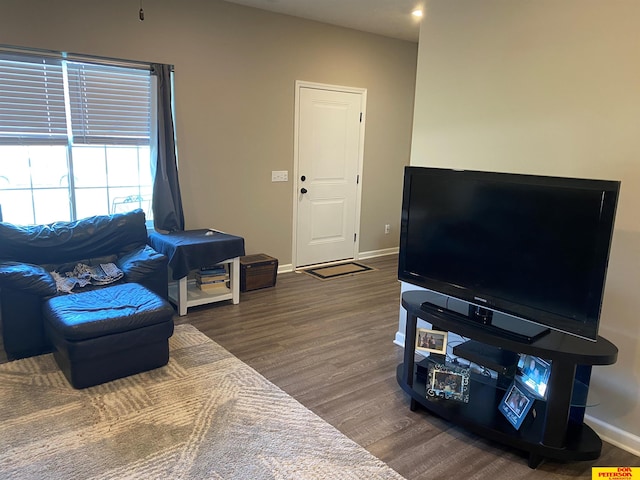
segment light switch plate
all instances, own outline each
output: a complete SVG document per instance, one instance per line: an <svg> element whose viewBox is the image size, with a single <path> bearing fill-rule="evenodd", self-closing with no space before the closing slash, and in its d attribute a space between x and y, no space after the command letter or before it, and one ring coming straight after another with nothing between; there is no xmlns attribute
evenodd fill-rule
<svg viewBox="0 0 640 480"><path fill-rule="evenodd" d="M288 180L288 171L272 171L272 182L287 182Z"/></svg>

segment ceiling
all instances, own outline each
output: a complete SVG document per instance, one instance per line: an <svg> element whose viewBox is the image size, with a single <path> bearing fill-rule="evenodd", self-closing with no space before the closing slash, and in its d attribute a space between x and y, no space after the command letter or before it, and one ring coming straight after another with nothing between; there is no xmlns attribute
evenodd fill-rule
<svg viewBox="0 0 640 480"><path fill-rule="evenodd" d="M423 4L425 0L225 0L227 2L317 21L417 43L419 31L419 20L410 14L413 10Z"/></svg>

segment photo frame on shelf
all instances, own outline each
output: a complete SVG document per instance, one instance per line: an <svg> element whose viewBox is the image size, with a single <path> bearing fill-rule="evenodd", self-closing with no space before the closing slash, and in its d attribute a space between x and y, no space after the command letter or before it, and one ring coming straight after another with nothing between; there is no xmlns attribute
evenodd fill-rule
<svg viewBox="0 0 640 480"><path fill-rule="evenodd" d="M427 379L426 391L427 397L434 397L468 403L469 399L470 371L468 367L443 363L434 363L429 366L429 373Z"/></svg>
<svg viewBox="0 0 640 480"><path fill-rule="evenodd" d="M418 328L416 331L416 344L415 349L419 352L426 352L446 355L448 331L443 331L426 329L422 328Z"/></svg>
<svg viewBox="0 0 640 480"><path fill-rule="evenodd" d="M521 353L518 368L519 379L526 388L533 394L542 399L546 399L546 391L551 371L551 362L535 356Z"/></svg>
<svg viewBox="0 0 640 480"><path fill-rule="evenodd" d="M514 427L514 428L519 429L531 408L535 400L535 396L530 393L519 381L513 381L505 393L502 400L499 405L499 410Z"/></svg>

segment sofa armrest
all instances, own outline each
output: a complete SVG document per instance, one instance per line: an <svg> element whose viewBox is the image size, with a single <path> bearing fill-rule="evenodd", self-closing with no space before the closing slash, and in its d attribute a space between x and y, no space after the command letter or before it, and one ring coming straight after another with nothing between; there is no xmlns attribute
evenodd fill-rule
<svg viewBox="0 0 640 480"><path fill-rule="evenodd" d="M22 292L42 297L56 295L57 292L56 283L52 275L40 266L26 263L14 262L0 262L0 288L4 288L22 291Z"/></svg>
<svg viewBox="0 0 640 480"><path fill-rule="evenodd" d="M166 284L167 278L167 270L168 260L166 256L156 251L146 244L145 246L121 256L116 261L117 266L123 271L127 282L131 282L144 283L144 280L152 276L161 276L162 281Z"/></svg>

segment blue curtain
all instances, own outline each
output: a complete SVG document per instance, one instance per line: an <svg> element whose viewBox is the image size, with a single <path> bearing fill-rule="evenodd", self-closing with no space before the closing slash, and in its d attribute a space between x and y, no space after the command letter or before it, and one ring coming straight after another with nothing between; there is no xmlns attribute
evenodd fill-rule
<svg viewBox="0 0 640 480"><path fill-rule="evenodd" d="M158 108L157 145L151 147L153 175L153 195L152 208L154 220L154 228L160 232L184 231L184 217L179 184L171 96L171 66L163 64L151 64L151 73L157 77Z"/></svg>

